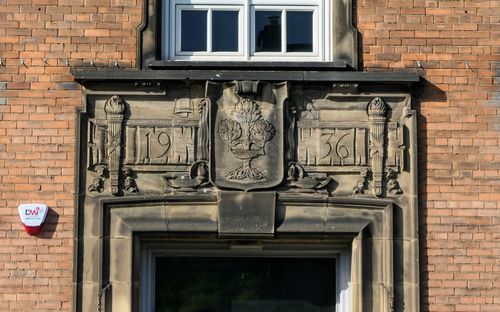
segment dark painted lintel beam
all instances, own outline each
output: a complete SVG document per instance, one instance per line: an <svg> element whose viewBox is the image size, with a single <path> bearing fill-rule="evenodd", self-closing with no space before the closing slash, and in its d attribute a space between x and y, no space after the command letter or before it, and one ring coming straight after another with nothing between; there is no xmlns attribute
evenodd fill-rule
<svg viewBox="0 0 500 312"><path fill-rule="evenodd" d="M406 72L370 72L348 71L326 71L262 70L226 70L204 69L181 69L159 70L101 70L73 69L72 73L77 81L81 83L105 81L113 82L128 81L161 81L184 80L206 80L219 81L242 80L286 81L343 82L369 83L384 84L411 84L420 81L420 75L416 73Z"/></svg>

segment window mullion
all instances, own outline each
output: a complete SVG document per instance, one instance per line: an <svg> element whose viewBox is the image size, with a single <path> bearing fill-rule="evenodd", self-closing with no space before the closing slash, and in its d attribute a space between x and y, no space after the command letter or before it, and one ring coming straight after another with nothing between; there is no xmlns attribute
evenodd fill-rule
<svg viewBox="0 0 500 312"><path fill-rule="evenodd" d="M281 37L282 44L281 51L282 53L286 53L287 51L287 31L286 22L287 24L286 15L286 9L283 9L281 13L281 18L282 22L281 29Z"/></svg>
<svg viewBox="0 0 500 312"><path fill-rule="evenodd" d="M174 1L172 1L170 5L170 20L169 27L170 27L169 31L170 37L169 35L169 40L170 58L175 59L178 40L180 40L180 37L178 35L178 31L181 31L178 29L180 26L180 22L178 21L179 17L177 13L176 6Z"/></svg>
<svg viewBox="0 0 500 312"><path fill-rule="evenodd" d="M212 8L209 8L207 12L207 52L212 52Z"/></svg>
<svg viewBox="0 0 500 312"><path fill-rule="evenodd" d="M243 28L241 32L242 36L243 44L243 50L244 48L243 54L244 60L250 60L251 50L253 45L253 41L252 28L252 19L251 14L252 14L250 6L250 0L245 0L243 6L244 4L243 13L242 11L243 19Z"/></svg>

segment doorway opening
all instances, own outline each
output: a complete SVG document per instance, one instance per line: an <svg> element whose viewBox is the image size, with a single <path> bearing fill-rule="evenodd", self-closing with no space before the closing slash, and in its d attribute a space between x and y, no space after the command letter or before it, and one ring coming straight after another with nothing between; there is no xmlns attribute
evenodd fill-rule
<svg viewBox="0 0 500 312"><path fill-rule="evenodd" d="M283 311L296 312L328 312L345 311L342 307L342 301L348 301L346 296L350 275L350 256L345 252L339 252L339 246L328 244L265 244L261 243L243 244L229 242L201 244L172 243L144 245L142 256L141 293L140 298L142 311L169 312L279 312Z"/></svg>

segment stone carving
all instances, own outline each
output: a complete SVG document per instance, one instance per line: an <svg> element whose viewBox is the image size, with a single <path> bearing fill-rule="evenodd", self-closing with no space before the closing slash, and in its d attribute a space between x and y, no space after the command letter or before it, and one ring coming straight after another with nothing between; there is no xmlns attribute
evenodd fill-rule
<svg viewBox="0 0 500 312"><path fill-rule="evenodd" d="M132 169L128 167L125 167L123 171L124 171L125 180L124 181L124 188L127 193L136 193L138 192L138 188L134 178L134 174Z"/></svg>
<svg viewBox="0 0 500 312"><path fill-rule="evenodd" d="M208 160L209 140L209 111L210 101L207 97L200 100L198 110L199 108L199 121L198 132L199 130L198 139L198 145L197 147L199 155L199 159L204 160Z"/></svg>
<svg viewBox="0 0 500 312"><path fill-rule="evenodd" d="M398 173L396 169L392 168L386 168L386 170L387 186L386 184L388 194L397 195L404 193L401 189L397 180Z"/></svg>
<svg viewBox="0 0 500 312"><path fill-rule="evenodd" d="M285 156L288 161L295 160L297 159L297 152L296 129L296 121L298 113L296 103L293 101L289 101L287 100L285 104L287 105L288 109L286 116L286 122L285 127L287 128L286 135L286 151Z"/></svg>
<svg viewBox="0 0 500 312"><path fill-rule="evenodd" d="M125 105L124 100L119 96L115 95L106 101L104 108L106 114L107 124L107 153L109 165L109 171L111 187L111 191L113 195L119 194L120 189L119 185L120 181L121 153L122 141L122 126L125 110Z"/></svg>
<svg viewBox="0 0 500 312"><path fill-rule="evenodd" d="M195 160L196 148L196 141L198 130L198 120L182 120L175 124L171 121L164 122L156 124L152 121L138 123L131 121L127 121L126 132L126 146L124 163L127 165L150 165L183 164L187 165Z"/></svg>
<svg viewBox="0 0 500 312"><path fill-rule="evenodd" d="M177 116L182 118L186 118L193 114L194 110L194 105L192 100L188 98L180 98L182 99L177 99L175 100L174 109L174 114Z"/></svg>
<svg viewBox="0 0 500 312"><path fill-rule="evenodd" d="M273 188L283 183L293 191L306 192L329 187L333 177L339 175L338 183L347 184L335 189L335 194L351 193L355 195L367 193L370 188L376 197L402 194L397 177L405 172L404 162L409 160L406 147L408 136L407 114L400 107L406 103L402 97L387 96L388 103L378 97L352 94L348 89L354 86L337 85L338 92L328 93L327 88L299 86L291 92L288 83L268 83L257 81L236 81L225 83L206 82L204 95L201 83L195 88L173 89L166 98L154 94L150 105L159 105L156 109L163 113L156 119L150 112L143 112L144 103L137 101L130 106L119 96L101 98L95 107L99 109L88 122L87 170L99 173L89 175L87 190L93 193L108 191L114 195L138 192L137 175L161 175L169 189L188 191L207 186L209 182L220 189L252 190ZM144 189L152 190L151 179L145 178Z"/></svg>
<svg viewBox="0 0 500 312"><path fill-rule="evenodd" d="M298 161L307 165L356 166L367 166L367 128L361 128L325 127L326 128L312 127L301 127L298 131L298 141L299 145L298 152Z"/></svg>
<svg viewBox="0 0 500 312"><path fill-rule="evenodd" d="M251 99L245 98L240 98L240 100L235 106L230 115L231 119L222 119L219 124L217 132L225 143L228 145L230 151L234 156L242 161L242 166L229 172L226 176L229 179L235 179L239 180L246 179L259 180L265 177L261 170L252 167L251 163L253 159L265 154L265 144L273 138L276 132L275 127L267 120L263 119L260 109L257 103Z"/></svg>
<svg viewBox="0 0 500 312"><path fill-rule="evenodd" d="M328 128L321 131L321 146L320 144L321 157L318 161L319 164L336 165L344 166L347 165L366 165L366 129L359 129L353 128L349 129L335 128Z"/></svg>
<svg viewBox="0 0 500 312"><path fill-rule="evenodd" d="M107 164L106 147L106 128L102 126L98 126L95 122L89 122L88 150L89 154L88 163L88 168L91 169L96 165Z"/></svg>
<svg viewBox="0 0 500 312"><path fill-rule="evenodd" d="M140 163L148 164L155 163L168 163L169 161L168 153L170 149L172 141L170 135L171 128L145 127L137 128L137 137L139 138L137 156Z"/></svg>
<svg viewBox="0 0 500 312"><path fill-rule="evenodd" d="M261 92L262 88L262 83L259 81L234 81L234 90L236 94L241 95L257 95Z"/></svg>
<svg viewBox="0 0 500 312"><path fill-rule="evenodd" d="M94 167L97 173L97 177L93 180L92 184L88 187L88 191L90 192L94 192L101 193L104 191L104 182L106 177L106 173L107 169L105 165L98 165Z"/></svg>
<svg viewBox="0 0 500 312"><path fill-rule="evenodd" d="M326 187L332 180L330 176L324 177L317 177L307 176L307 175L303 167L299 164L295 162L290 162L288 169L287 184L292 187L298 188L304 190L318 190Z"/></svg>
<svg viewBox="0 0 500 312"><path fill-rule="evenodd" d="M368 105L368 113L370 125L370 153L369 153L371 161L373 181L374 193L378 197L382 195L385 151L385 131L387 108L386 103L380 98L376 96Z"/></svg>
<svg viewBox="0 0 500 312"><path fill-rule="evenodd" d="M77 297L87 309L96 308L97 289L112 284L121 288L117 292L107 293L104 299L117 303L116 310L129 308L133 299L131 295L123 300L122 295L133 294L134 279L122 279L115 265L127 260L124 268L133 266L133 250L114 238L133 237L135 231L152 231L168 237L172 233L190 232L227 240L270 240L291 235L299 238L324 233L321 237L334 238L356 237L352 242L352 255L344 258L356 270L352 280L354 305L360 309L368 307L378 311L402 311L404 300L411 311L418 311L418 296L411 295L418 289L418 262L411 256L418 254L416 212L418 201L416 111L412 110L406 82L402 90L370 82L361 84L359 93L336 91L325 97L331 86L328 82L296 81L292 84L249 81L240 82L168 81L163 90L150 91L132 87L122 99L109 93L113 86L130 87L131 81L107 83L87 95L87 104L81 114L80 143L79 185L87 194L81 194L80 217L84 217L78 239L80 276L84 279L75 287L82 290ZM248 151L256 150L256 157L248 159L248 164L262 173L262 179L228 179L228 173L242 166L243 160L232 152L245 145ZM110 174L119 181L112 186L127 198L119 199L112 194ZM252 133L252 127L262 122L260 141ZM242 123L247 122L247 137L244 143ZM373 254L367 266L361 256ZM233 111L243 111L240 119L234 117ZM102 223L87 227L89 219ZM367 297L363 296L365 287L371 288ZM290 86L297 89L289 99ZM88 283L99 287L80 287ZM250 73L266 78L265 73ZM224 132L218 129L225 122ZM100 269L87 275L94 268Z"/></svg>
<svg viewBox="0 0 500 312"><path fill-rule="evenodd" d="M382 285L383 289L387 292L386 293L388 304L388 312L394 312L394 288L391 286L389 286L389 287L383 284ZM401 310L404 311L404 310L405 309Z"/></svg>
<svg viewBox="0 0 500 312"><path fill-rule="evenodd" d="M284 110L283 106L288 96L288 83L279 84L261 83L257 81L240 81L225 84L207 83L206 95L211 106L210 113L211 140L210 171L210 179L215 185L225 188L233 188L247 190L258 188L267 188L276 186L282 182L284 175Z"/></svg>
<svg viewBox="0 0 500 312"><path fill-rule="evenodd" d="M297 139L298 143L297 154L297 161L305 165L319 165L319 159L327 153L325 151L322 156L318 144L322 138L323 139L328 137L321 135L321 129L317 127L301 127L297 129ZM324 142L320 145L325 146ZM323 161L328 162L327 159Z"/></svg>
<svg viewBox="0 0 500 312"><path fill-rule="evenodd" d="M310 99L305 105L303 109L300 114L300 119L303 120L318 120L319 118L319 111L315 105L316 99Z"/></svg>
<svg viewBox="0 0 500 312"><path fill-rule="evenodd" d="M387 159L385 165L388 166L393 166L401 168L403 167L404 151L406 147L404 142L403 129L399 122L389 122L387 125L387 152L388 150Z"/></svg>
<svg viewBox="0 0 500 312"><path fill-rule="evenodd" d="M173 174L165 175L163 178L165 182L170 189L175 189L179 191L195 191L196 188L200 188L208 186L210 183L208 179L208 166L206 161L201 160L193 163L191 167L188 174L177 176L179 175L171 175Z"/></svg>
<svg viewBox="0 0 500 312"><path fill-rule="evenodd" d="M360 173L359 178L356 182L356 184L353 189L353 194L364 194L365 189L366 189L368 183L368 179L369 169L367 168L363 168Z"/></svg>

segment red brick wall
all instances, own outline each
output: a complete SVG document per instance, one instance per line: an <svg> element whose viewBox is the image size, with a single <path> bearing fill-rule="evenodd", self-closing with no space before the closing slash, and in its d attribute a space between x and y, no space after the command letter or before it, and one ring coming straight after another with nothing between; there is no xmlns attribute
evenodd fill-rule
<svg viewBox="0 0 500 312"><path fill-rule="evenodd" d="M81 87L75 83L69 72L70 67L86 65L93 58L97 67L108 66L118 60L121 67L135 66L136 48L135 30L140 23L142 8L136 0L0 0L0 56L4 65L0 69L0 311L20 310L24 311L71 310L72 304L74 189L75 129L76 109L82 105ZM32 237L26 234L19 220L16 208L19 203L42 202L48 204L52 210L42 236Z"/></svg>
<svg viewBox="0 0 500 312"><path fill-rule="evenodd" d="M421 302L423 311L500 311L500 86L500 1L427 0L356 0L355 19L361 35L363 67L369 71L416 70L417 60L424 69L419 69L427 81L416 88L414 104L419 111L420 175ZM141 2L134 0L0 0L0 56L4 65L0 71L0 311L21 310L27 311L70 310L72 303L72 245L74 208L75 110L82 105L80 85L74 84L69 67L88 65L93 58L97 67L113 66L116 59L122 67L135 66L135 31L141 20ZM16 209L19 204L34 201L46 202L52 209L45 232L37 237L29 237L22 228Z"/></svg>
<svg viewBox="0 0 500 312"><path fill-rule="evenodd" d="M422 311L500 311L500 62L500 1L464 0L404 1L358 0L357 13L358 28L362 35L364 67L369 70L415 69L417 60L423 68L422 73L428 82L418 86L414 103L419 112L419 161L420 219L421 303Z"/></svg>

